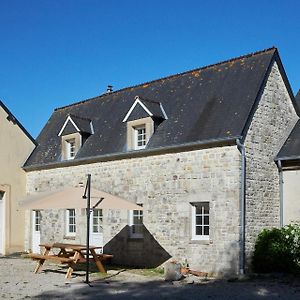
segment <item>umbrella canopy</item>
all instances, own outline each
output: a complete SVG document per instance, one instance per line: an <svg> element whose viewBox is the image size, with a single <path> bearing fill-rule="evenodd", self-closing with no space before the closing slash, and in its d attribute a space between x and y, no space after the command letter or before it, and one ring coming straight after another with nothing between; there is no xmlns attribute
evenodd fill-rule
<svg viewBox="0 0 300 300"><path fill-rule="evenodd" d="M66 187L66 188L58 190L42 193L38 193L31 195L27 197L21 202L20 207L26 209L36 209L40 210L45 209L55 209L78 208L87 208L87 200L82 198L86 189L83 187ZM91 207L95 206L101 199L103 200L97 205L97 208L102 209L113 209L138 210L142 210L142 207L118 197L96 189L91 189L90 195L91 203Z"/></svg>

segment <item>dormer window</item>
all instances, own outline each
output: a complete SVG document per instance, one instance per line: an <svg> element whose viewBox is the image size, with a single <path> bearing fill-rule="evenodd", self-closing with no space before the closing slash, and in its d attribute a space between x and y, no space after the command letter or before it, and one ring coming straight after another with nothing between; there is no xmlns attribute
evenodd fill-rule
<svg viewBox="0 0 300 300"><path fill-rule="evenodd" d="M146 128L145 124L134 128L135 142L135 149L144 149L146 146L147 141L146 136Z"/></svg>
<svg viewBox="0 0 300 300"><path fill-rule="evenodd" d="M136 95L135 101L122 121L127 123L127 150L140 150L146 148L149 141L151 137L154 133L155 129L162 121L167 119L166 114L160 102L152 101L143 99Z"/></svg>
<svg viewBox="0 0 300 300"><path fill-rule="evenodd" d="M79 151L89 136L94 133L92 124L91 120L84 118L77 117L72 115L68 115L58 135L61 136L61 160L68 160L75 159Z"/></svg>
<svg viewBox="0 0 300 300"><path fill-rule="evenodd" d="M67 153L67 159L74 159L76 152L75 142L75 138L67 140L66 139L67 147L66 146Z"/></svg>

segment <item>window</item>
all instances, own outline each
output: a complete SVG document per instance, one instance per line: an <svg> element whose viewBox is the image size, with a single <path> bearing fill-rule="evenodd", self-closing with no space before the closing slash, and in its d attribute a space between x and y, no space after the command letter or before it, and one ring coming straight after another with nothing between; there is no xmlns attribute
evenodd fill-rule
<svg viewBox="0 0 300 300"><path fill-rule="evenodd" d="M145 125L141 125L143 126L136 127L134 128L135 136L135 149L144 149L146 146L147 141L146 140L146 129Z"/></svg>
<svg viewBox="0 0 300 300"><path fill-rule="evenodd" d="M143 211L141 210L132 210L134 211L130 211L130 220L129 224L130 228L130 237L135 238L142 238L143 236Z"/></svg>
<svg viewBox="0 0 300 300"><path fill-rule="evenodd" d="M37 232L41 231L40 230L41 216L41 212L39 210L35 210L34 213L34 230Z"/></svg>
<svg viewBox="0 0 300 300"><path fill-rule="evenodd" d="M75 236L76 234L76 216L75 209L67 209L66 212L66 235L69 236Z"/></svg>
<svg viewBox="0 0 300 300"><path fill-rule="evenodd" d="M93 212L93 219L92 223L93 225L92 232L94 233L98 233L102 232L102 226L103 218L102 209L94 209Z"/></svg>
<svg viewBox="0 0 300 300"><path fill-rule="evenodd" d="M67 146L67 159L74 159L75 155L75 139L68 139L70 140L66 140Z"/></svg>
<svg viewBox="0 0 300 300"><path fill-rule="evenodd" d="M208 240L209 238L209 202L199 202L197 203L192 203L192 239L197 240Z"/></svg>

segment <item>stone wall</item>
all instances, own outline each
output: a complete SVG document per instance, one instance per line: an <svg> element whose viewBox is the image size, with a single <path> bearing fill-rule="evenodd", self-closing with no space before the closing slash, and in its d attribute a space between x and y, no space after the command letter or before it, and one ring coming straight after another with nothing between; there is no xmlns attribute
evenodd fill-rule
<svg viewBox="0 0 300 300"><path fill-rule="evenodd" d="M239 214L240 176L241 157L235 145L223 147L171 154L165 154L140 158L125 159L70 167L28 172L27 177L27 189L28 193L60 188L66 185L76 185L80 182L85 182L87 173L92 174L92 187L121 197L133 202L143 203L144 211L144 238L137 240L128 237L128 212L122 211L104 211L103 231L105 250L114 254L116 263L135 265L145 265L154 267L163 263L171 257L181 262L187 261L193 269L221 274L237 272L238 268ZM210 241L191 241L191 202L210 201ZM42 242L57 241L64 242L64 211L42 211ZM80 213L80 231L75 242L85 242L84 209ZM30 249L30 234L28 234L26 246Z"/></svg>
<svg viewBox="0 0 300 300"><path fill-rule="evenodd" d="M272 67L270 74L248 132L245 142L247 162L246 189L246 210L247 214L246 221L246 252L249 259L254 249L254 243L259 232L264 228L278 227L280 223L279 175L274 159L298 119L291 100L281 76L277 63L275 62Z"/></svg>

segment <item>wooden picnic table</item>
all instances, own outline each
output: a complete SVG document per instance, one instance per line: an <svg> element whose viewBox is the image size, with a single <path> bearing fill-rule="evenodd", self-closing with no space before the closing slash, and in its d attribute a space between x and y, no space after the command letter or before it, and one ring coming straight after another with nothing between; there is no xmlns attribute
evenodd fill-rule
<svg viewBox="0 0 300 300"><path fill-rule="evenodd" d="M94 261L100 273L107 273L102 263L102 261L106 260L113 257L113 255L107 254L97 254L95 249L102 249L102 247L90 246L89 249L89 253L87 253L87 249L86 245L75 244L61 243L53 243L51 244L42 244L39 246L44 248L42 254L32 253L28 255L34 260L39 260L33 273L38 273L42 269L43 265L46 260L51 260L56 261L62 264L68 264L69 266L65 278L70 278L72 274L74 267L77 263L81 263L86 262L87 259ZM59 249L57 254L52 250Z"/></svg>

